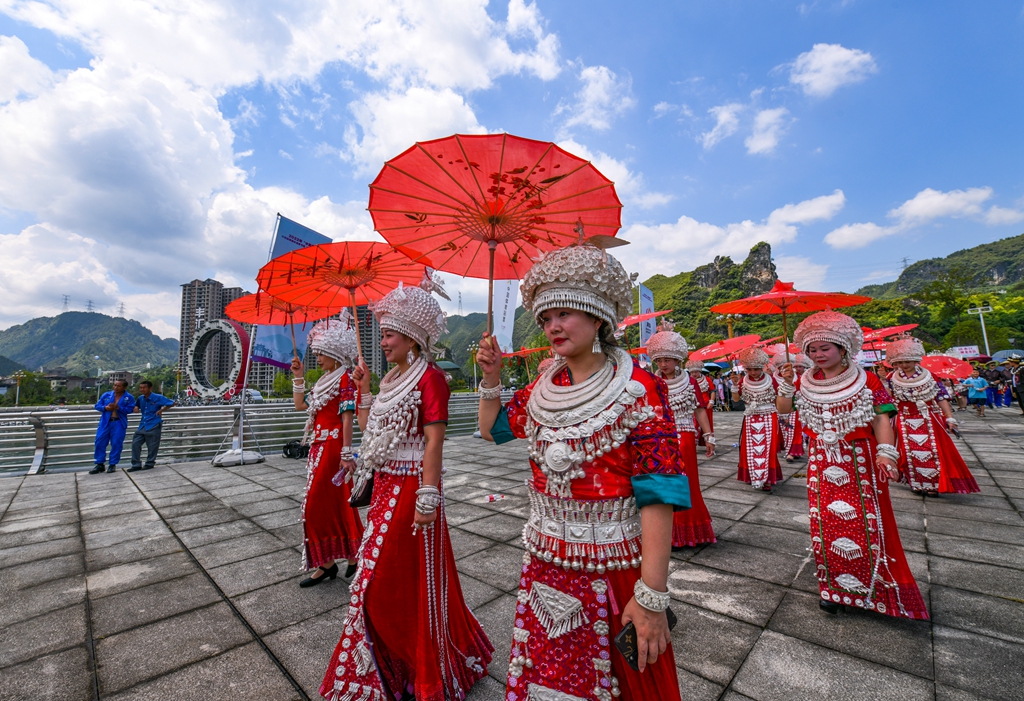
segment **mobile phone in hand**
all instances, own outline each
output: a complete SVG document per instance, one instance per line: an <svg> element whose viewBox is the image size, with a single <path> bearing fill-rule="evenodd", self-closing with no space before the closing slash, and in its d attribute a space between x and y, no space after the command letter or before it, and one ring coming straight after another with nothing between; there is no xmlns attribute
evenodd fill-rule
<svg viewBox="0 0 1024 701"><path fill-rule="evenodd" d="M639 652L637 635L635 626L631 621L615 637L613 642L633 670L639 671L638 662L638 658ZM665 612L667 617L668 625L670 632L677 623L677 618L669 607Z"/></svg>

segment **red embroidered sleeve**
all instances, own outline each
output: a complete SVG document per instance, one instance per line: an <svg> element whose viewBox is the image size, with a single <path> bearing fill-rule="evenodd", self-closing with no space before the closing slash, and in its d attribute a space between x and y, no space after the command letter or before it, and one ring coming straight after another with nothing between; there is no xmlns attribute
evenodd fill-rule
<svg viewBox="0 0 1024 701"><path fill-rule="evenodd" d="M652 474L682 474L682 464L674 418L668 406L668 392L666 382L636 367L632 378L641 381L647 388L647 401L655 411L655 416L642 422L632 430L628 439L632 448L633 462L633 475Z"/></svg>
<svg viewBox="0 0 1024 701"><path fill-rule="evenodd" d="M430 366L425 372L418 385L421 395L421 413L423 425L448 421L448 406L450 395L450 389L445 378L444 373L434 366Z"/></svg>

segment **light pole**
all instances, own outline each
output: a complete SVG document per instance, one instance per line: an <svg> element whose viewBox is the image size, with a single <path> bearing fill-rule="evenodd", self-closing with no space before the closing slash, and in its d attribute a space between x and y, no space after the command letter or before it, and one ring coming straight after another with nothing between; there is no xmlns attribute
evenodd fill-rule
<svg viewBox="0 0 1024 701"><path fill-rule="evenodd" d="M16 392L16 396L15 407L19 406L20 396L20 385L22 380L25 376L25 371L17 371L14 376L16 377L17 381Z"/></svg>
<svg viewBox="0 0 1024 701"><path fill-rule="evenodd" d="M734 323L743 317L739 314L727 314L721 315L721 314L716 317L717 321L723 322L727 325L728 333L728 338L734 338Z"/></svg>
<svg viewBox="0 0 1024 701"><path fill-rule="evenodd" d="M987 356L991 356L988 338L984 320L984 313L991 313L993 310L991 306L984 306L980 307L974 307L967 310L967 314L976 314L979 316L985 347L985 353Z"/></svg>
<svg viewBox="0 0 1024 701"><path fill-rule="evenodd" d="M473 390L476 391L477 387L477 374L476 355L480 345L473 343L467 347L467 351L470 353L473 370Z"/></svg>

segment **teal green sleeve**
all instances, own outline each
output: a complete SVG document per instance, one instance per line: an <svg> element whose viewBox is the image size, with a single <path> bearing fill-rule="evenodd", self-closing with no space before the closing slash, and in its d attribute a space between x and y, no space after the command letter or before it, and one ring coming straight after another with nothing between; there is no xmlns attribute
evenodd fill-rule
<svg viewBox="0 0 1024 701"><path fill-rule="evenodd" d="M516 438L509 423L507 409L502 406L490 431L491 436L496 444L503 444L511 441Z"/></svg>
<svg viewBox="0 0 1024 701"><path fill-rule="evenodd" d="M681 511L691 508L689 484L688 476L681 474L672 474L649 473L633 476L631 480L638 509L653 504L668 504L673 506L673 511Z"/></svg>

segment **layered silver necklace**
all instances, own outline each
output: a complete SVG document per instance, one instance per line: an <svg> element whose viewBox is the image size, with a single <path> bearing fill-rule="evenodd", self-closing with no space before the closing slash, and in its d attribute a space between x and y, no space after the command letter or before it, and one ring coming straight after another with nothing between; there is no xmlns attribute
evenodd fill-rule
<svg viewBox="0 0 1024 701"><path fill-rule="evenodd" d="M776 410L776 393L771 376L763 371L760 380L753 380L748 376L743 379L741 390L741 397L746 406L745 414L764 413L770 413Z"/></svg>
<svg viewBox="0 0 1024 701"><path fill-rule="evenodd" d="M419 407L421 403L421 394L416 388L429 365L425 357L419 356L402 374L397 366L388 372L380 382L380 391L370 410L360 446L358 474L366 478L394 457L401 442L417 432Z"/></svg>
<svg viewBox="0 0 1024 701"><path fill-rule="evenodd" d="M813 377L814 368L808 369L800 379L800 388L794 399L794 403L805 426L813 431L825 443L834 444L857 428L870 424L874 417L873 393L867 386L867 375L858 365L853 365L834 378L818 380Z"/></svg>
<svg viewBox="0 0 1024 701"><path fill-rule="evenodd" d="M917 372L911 377L907 377L902 370L896 370L890 378L893 397L900 402L914 402L922 406L935 399L938 393L938 387L932 375L927 369L919 367Z"/></svg>
<svg viewBox="0 0 1024 701"><path fill-rule="evenodd" d="M552 380L565 366L564 360L538 379L527 403L528 418L526 432L531 443L530 456L547 478L546 491L554 496L571 497L571 480L583 477L582 463L589 462L622 445L637 424L655 415L653 408L640 400L647 394L644 384L632 379L633 363L629 354L620 348L611 348L603 367L590 377L576 384L565 386L556 385Z"/></svg>
<svg viewBox="0 0 1024 701"><path fill-rule="evenodd" d="M304 442L314 426L317 413L339 394L341 378L347 370L345 366L340 366L335 369L322 375L315 384L312 391L306 398L307 406L307 418L304 429Z"/></svg>
<svg viewBox="0 0 1024 701"><path fill-rule="evenodd" d="M693 416L697 407L697 397L689 374L685 372L670 378L663 378L668 386L669 405L675 416L677 429L694 431L693 422Z"/></svg>

